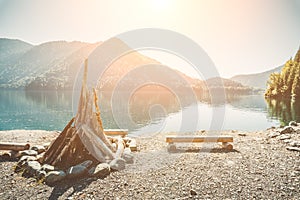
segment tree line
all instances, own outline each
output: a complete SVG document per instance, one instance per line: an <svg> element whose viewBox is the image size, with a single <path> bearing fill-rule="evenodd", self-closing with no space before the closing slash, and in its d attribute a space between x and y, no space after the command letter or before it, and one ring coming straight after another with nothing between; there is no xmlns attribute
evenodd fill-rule
<svg viewBox="0 0 300 200"><path fill-rule="evenodd" d="M300 47L298 51L293 60L292 58L286 62L280 73L273 73L271 74L267 83L268 86L266 91L265 94L266 97L281 98L287 98L300 99Z"/></svg>

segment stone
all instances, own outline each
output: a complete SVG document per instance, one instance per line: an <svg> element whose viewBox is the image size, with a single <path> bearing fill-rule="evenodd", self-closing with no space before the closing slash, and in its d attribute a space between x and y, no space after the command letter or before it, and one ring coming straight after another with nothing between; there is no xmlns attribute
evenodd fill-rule
<svg viewBox="0 0 300 200"><path fill-rule="evenodd" d="M289 126L298 126L297 122L293 121L290 121L289 124Z"/></svg>
<svg viewBox="0 0 300 200"><path fill-rule="evenodd" d="M43 145L45 149L49 149L48 148L51 144L51 142L47 142L49 143L44 143Z"/></svg>
<svg viewBox="0 0 300 200"><path fill-rule="evenodd" d="M110 165L106 163L101 163L99 164L95 167L91 168L88 173L90 173L88 174L95 177L99 177L102 178L108 176L110 173Z"/></svg>
<svg viewBox="0 0 300 200"><path fill-rule="evenodd" d="M268 135L270 138L274 138L280 135L280 133L278 132L273 132Z"/></svg>
<svg viewBox="0 0 300 200"><path fill-rule="evenodd" d="M283 128L280 132L280 134L286 134L293 133L295 131L293 127L289 126L287 126Z"/></svg>
<svg viewBox="0 0 300 200"><path fill-rule="evenodd" d="M22 157L20 156L22 155L18 152L20 151L11 150L10 152L11 156L13 159L18 158Z"/></svg>
<svg viewBox="0 0 300 200"><path fill-rule="evenodd" d="M22 156L19 160L19 162L26 161L35 161L38 159L34 156Z"/></svg>
<svg viewBox="0 0 300 200"><path fill-rule="evenodd" d="M51 185L56 183L62 180L66 177L66 173L65 172L60 170L61 171L52 171L47 173L45 177L45 180L46 184Z"/></svg>
<svg viewBox="0 0 300 200"><path fill-rule="evenodd" d="M55 167L51 165L47 164L43 164L45 165L42 165L41 170L45 171L47 173L51 171L54 171L55 169Z"/></svg>
<svg viewBox="0 0 300 200"><path fill-rule="evenodd" d="M113 160L109 163L111 169L115 171L120 171L124 169L125 169L126 161L124 159L120 158L117 158Z"/></svg>
<svg viewBox="0 0 300 200"><path fill-rule="evenodd" d="M194 196L198 194L197 193L195 190L191 189L190 192L190 194Z"/></svg>
<svg viewBox="0 0 300 200"><path fill-rule="evenodd" d="M40 170L39 172L38 170L37 179L38 180L44 180L46 176L47 172L42 170Z"/></svg>
<svg viewBox="0 0 300 200"><path fill-rule="evenodd" d="M277 139L282 140L286 140L291 138L291 136L289 135L282 135Z"/></svg>
<svg viewBox="0 0 300 200"><path fill-rule="evenodd" d="M94 163L90 160L87 160L83 162L78 165L81 165L85 167L88 168Z"/></svg>
<svg viewBox="0 0 300 200"><path fill-rule="evenodd" d="M171 152L172 153L177 151L176 146L175 144L168 144L167 148L168 152Z"/></svg>
<svg viewBox="0 0 300 200"><path fill-rule="evenodd" d="M5 153L1 154L0 158L1 156L1 160L2 159L6 161L8 161L12 159L12 156L10 152L3 152Z"/></svg>
<svg viewBox="0 0 300 200"><path fill-rule="evenodd" d="M300 152L300 148L298 147L289 147L291 146L285 148L290 151L295 151Z"/></svg>
<svg viewBox="0 0 300 200"><path fill-rule="evenodd" d="M300 147L300 141L291 141L289 144L290 146L295 147Z"/></svg>
<svg viewBox="0 0 300 200"><path fill-rule="evenodd" d="M30 150L34 150L34 151L38 152L38 154L42 153L46 151L46 148L44 146L40 145L35 145L36 146L32 146L30 149Z"/></svg>
<svg viewBox="0 0 300 200"><path fill-rule="evenodd" d="M42 153L37 155L36 157L37 161L40 161L38 162L43 163L43 159L45 152Z"/></svg>
<svg viewBox="0 0 300 200"><path fill-rule="evenodd" d="M246 136L248 134L244 133L238 133L238 136Z"/></svg>
<svg viewBox="0 0 300 200"><path fill-rule="evenodd" d="M133 157L132 153L129 153L125 152L127 153L124 152L122 156L122 157L125 161L125 162L129 164L133 164L134 162L134 155Z"/></svg>
<svg viewBox="0 0 300 200"><path fill-rule="evenodd" d="M23 150L25 151L20 151L21 156L37 156L38 154L38 152L34 150Z"/></svg>
<svg viewBox="0 0 300 200"><path fill-rule="evenodd" d="M291 142L291 139L287 139L283 140L283 142L287 144Z"/></svg>
<svg viewBox="0 0 300 200"><path fill-rule="evenodd" d="M36 161L36 157L32 156L22 156L17 163L17 164L14 170L16 173L21 172L25 167L25 163L26 165L28 161Z"/></svg>
<svg viewBox="0 0 300 200"><path fill-rule="evenodd" d="M81 165L76 165L71 167L67 170L67 174L68 178L75 178L79 177L83 175L87 172L87 168L85 166Z"/></svg>
<svg viewBox="0 0 300 200"><path fill-rule="evenodd" d="M91 160L87 160L77 165L73 166L68 169L66 173L68 178L77 178L81 176L82 176L88 172L88 168L92 165L93 162Z"/></svg>
<svg viewBox="0 0 300 200"><path fill-rule="evenodd" d="M26 163L24 165L25 170L23 174L23 175L28 176L37 176L39 171L40 171L41 167L40 163L36 161L26 161Z"/></svg>

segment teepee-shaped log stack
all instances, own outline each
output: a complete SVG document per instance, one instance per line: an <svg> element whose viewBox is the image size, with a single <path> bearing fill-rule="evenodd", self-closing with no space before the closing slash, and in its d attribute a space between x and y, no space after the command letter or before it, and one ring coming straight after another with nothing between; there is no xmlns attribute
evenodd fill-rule
<svg viewBox="0 0 300 200"><path fill-rule="evenodd" d="M124 148L123 140L120 138L114 141L116 145L113 146L112 142L108 139L104 133L100 115L100 111L98 105L98 99L96 90L90 91L87 86L87 61L86 59L80 97L77 114L67 125L61 133L51 145L45 153L42 160L43 164L49 164L57 167L61 169L66 169L71 166L78 164L86 160L91 160L95 163L103 162L107 162L121 156Z"/></svg>

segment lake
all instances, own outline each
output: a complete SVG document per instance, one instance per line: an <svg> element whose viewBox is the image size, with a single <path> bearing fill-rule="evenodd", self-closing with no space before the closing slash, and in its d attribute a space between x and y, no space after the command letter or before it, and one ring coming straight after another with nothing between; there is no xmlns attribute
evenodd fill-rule
<svg viewBox="0 0 300 200"><path fill-rule="evenodd" d="M299 102L292 103L288 101L265 100L262 95L240 96L228 97L225 103L216 103L212 104L207 98L198 98L193 101L183 95L184 98L178 98L179 94L174 95L166 93L147 92L130 95L126 94L115 95L112 99L111 94L99 93L101 116L105 128L127 128L131 134L139 135L152 133L177 131L186 132L205 129L210 129L213 122L217 122L223 126L219 127L223 130L242 130L246 131L263 130L273 126L286 125L290 120L300 121L300 106ZM73 116L72 107L72 92L40 91L26 91L0 90L0 130L24 129L29 130L35 129L48 130L62 130ZM216 112L216 116L212 115Z"/></svg>

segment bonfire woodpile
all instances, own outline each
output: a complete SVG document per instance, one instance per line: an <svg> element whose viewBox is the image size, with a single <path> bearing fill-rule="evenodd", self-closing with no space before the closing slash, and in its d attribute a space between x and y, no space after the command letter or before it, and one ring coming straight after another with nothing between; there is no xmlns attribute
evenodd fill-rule
<svg viewBox="0 0 300 200"><path fill-rule="evenodd" d="M133 156L130 150L136 150L135 141L131 138L119 136L107 136L103 127L100 114L100 110L98 106L98 99L96 90L89 90L87 86L87 61L86 59L80 98L77 114L66 126L57 138L48 146L31 146L27 144L20 145L7 144L4 149L13 149L11 157L20 158L15 168L15 172L19 172L28 177L35 177L40 181L44 181L50 185L54 184L68 178L78 178L84 176L105 177L112 171L124 170L126 163L133 163Z"/></svg>

